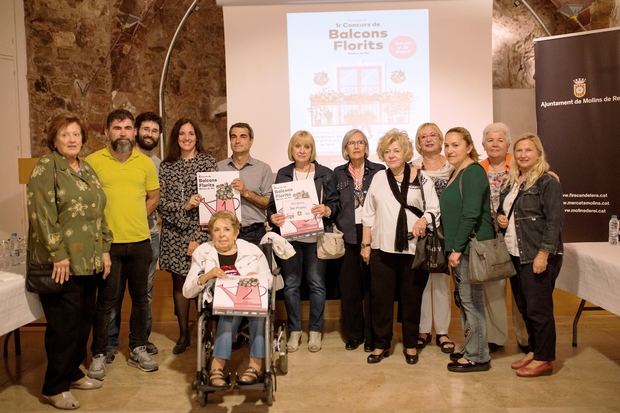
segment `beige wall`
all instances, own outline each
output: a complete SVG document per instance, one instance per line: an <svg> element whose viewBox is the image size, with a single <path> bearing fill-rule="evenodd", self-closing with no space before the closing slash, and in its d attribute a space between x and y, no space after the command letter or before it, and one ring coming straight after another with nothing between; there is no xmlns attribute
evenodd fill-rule
<svg viewBox="0 0 620 413"><path fill-rule="evenodd" d="M0 203L0 239L7 239L11 232L16 232L23 237L26 231L24 189L18 182L17 158L30 156L30 139L28 127L28 99L26 77L25 32L22 0L2 0L2 10L0 18L0 123L2 130L0 137L0 180L1 184Z"/></svg>

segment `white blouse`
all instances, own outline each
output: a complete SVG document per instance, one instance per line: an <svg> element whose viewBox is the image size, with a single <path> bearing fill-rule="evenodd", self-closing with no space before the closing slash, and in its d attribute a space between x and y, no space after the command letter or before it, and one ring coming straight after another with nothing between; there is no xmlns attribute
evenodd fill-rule
<svg viewBox="0 0 620 413"><path fill-rule="evenodd" d="M401 205L393 195L388 182L386 171L382 170L375 174L367 193L363 209L362 224L366 227L371 227L371 248L391 253L415 254L416 239L410 240L408 250L397 252L394 248L396 225ZM439 201L434 188L433 182L423 171L419 171L421 187L410 183L407 195L407 204L418 208L423 211L427 221L431 226L431 217L429 212L435 215L437 225L439 225ZM408 232L411 232L418 218L414 213L406 209L407 223ZM426 209L424 209L424 201L422 197L423 190L426 203Z"/></svg>
<svg viewBox="0 0 620 413"><path fill-rule="evenodd" d="M517 236L515 226L514 210L510 218L506 232L504 238L505 243L507 247L509 254L516 257L520 256L518 247ZM503 205L503 210L507 216L514 202L519 191L519 185L515 184L511 189L504 200Z"/></svg>

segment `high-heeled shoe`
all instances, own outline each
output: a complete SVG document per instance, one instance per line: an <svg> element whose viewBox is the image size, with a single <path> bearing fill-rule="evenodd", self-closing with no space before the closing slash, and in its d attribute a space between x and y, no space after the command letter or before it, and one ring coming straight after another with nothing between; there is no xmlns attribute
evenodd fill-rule
<svg viewBox="0 0 620 413"><path fill-rule="evenodd" d="M416 364L419 360L419 355L416 351L416 354L412 355L407 353L405 348L404 354L405 358L407 364L412 364L410 365Z"/></svg>
<svg viewBox="0 0 620 413"><path fill-rule="evenodd" d="M380 362L385 358L389 357L390 353L389 349L385 349L379 354L373 354L371 353L367 358L367 363L370 364L375 364Z"/></svg>
<svg viewBox="0 0 620 413"><path fill-rule="evenodd" d="M172 350L172 353L176 355L183 353L189 347L191 343L191 340L188 335L187 337L181 337L176 343Z"/></svg>

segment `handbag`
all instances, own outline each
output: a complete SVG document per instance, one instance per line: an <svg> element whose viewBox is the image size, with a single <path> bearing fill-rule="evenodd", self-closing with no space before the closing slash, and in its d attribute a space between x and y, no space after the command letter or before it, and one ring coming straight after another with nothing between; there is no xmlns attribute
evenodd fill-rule
<svg viewBox="0 0 620 413"><path fill-rule="evenodd" d="M468 267L469 273L469 282L472 284L479 284L508 278L517 274L505 244L503 234L496 230L494 226L495 237L491 239L482 241L477 240L475 232L470 235L469 240L469 263ZM462 174L459 179L459 190L462 199L463 192L462 189Z"/></svg>
<svg viewBox="0 0 620 413"><path fill-rule="evenodd" d="M469 248L469 281L473 284L478 284L508 278L516 274L516 272L505 243L503 235L497 232L495 237L491 239L482 241L477 240L474 233L470 237Z"/></svg>
<svg viewBox="0 0 620 413"><path fill-rule="evenodd" d="M54 294L63 293L66 283L61 284L56 282L52 277L53 265L52 263L42 264L31 263L29 258L26 271L26 287L27 291L40 294Z"/></svg>
<svg viewBox="0 0 620 413"><path fill-rule="evenodd" d="M317 236L317 256L321 259L336 259L342 257L345 252L343 233L334 225L332 225L332 232L325 232Z"/></svg>
<svg viewBox="0 0 620 413"><path fill-rule="evenodd" d="M331 232L327 232L328 228L325 228L325 231L317 236L317 257L320 259L337 259L343 256L345 252L343 233L337 228L335 224L332 223ZM323 203L323 187L321 187L320 203Z"/></svg>
<svg viewBox="0 0 620 413"><path fill-rule="evenodd" d="M443 241L444 237L442 227L436 225L435 216L429 212L432 219L432 231L428 232L425 236L419 237L416 246L416 253L411 268L414 269L419 269L433 273L449 273L449 268L444 249Z"/></svg>

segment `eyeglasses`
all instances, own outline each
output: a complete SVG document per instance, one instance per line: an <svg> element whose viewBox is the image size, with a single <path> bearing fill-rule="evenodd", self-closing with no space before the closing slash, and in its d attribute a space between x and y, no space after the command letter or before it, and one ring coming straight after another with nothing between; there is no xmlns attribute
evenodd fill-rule
<svg viewBox="0 0 620 413"><path fill-rule="evenodd" d="M420 139L434 139L439 137L440 136L436 133L429 133L431 134L420 135Z"/></svg>
<svg viewBox="0 0 620 413"><path fill-rule="evenodd" d="M143 127L139 130L146 134L159 135L160 132L159 129L155 128L152 129L148 127Z"/></svg>
<svg viewBox="0 0 620 413"><path fill-rule="evenodd" d="M362 140L357 140L359 141L349 141L347 142L347 146L351 146L352 147L357 145L358 146L364 146L365 144L366 143Z"/></svg>

